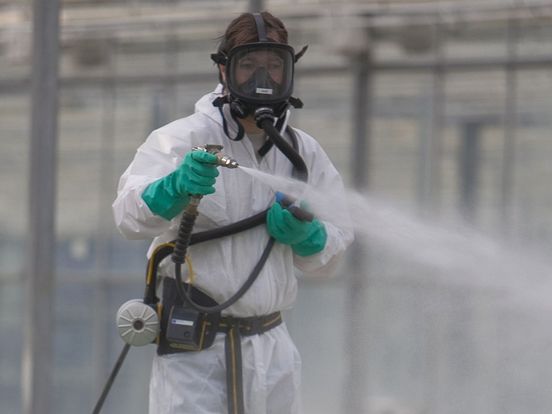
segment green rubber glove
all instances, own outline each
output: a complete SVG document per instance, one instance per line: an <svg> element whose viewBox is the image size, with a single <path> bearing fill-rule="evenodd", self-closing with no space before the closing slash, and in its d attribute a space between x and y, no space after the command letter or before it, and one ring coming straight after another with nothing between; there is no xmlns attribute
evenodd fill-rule
<svg viewBox="0 0 552 414"><path fill-rule="evenodd" d="M217 157L213 154L203 151L192 151L187 153L183 161L175 171L164 177L152 183L146 188L142 194L142 198L153 213L166 219L169 220L178 215L188 204L190 195L204 195L211 194L215 192L214 184L219 173L217 169Z"/></svg>
<svg viewBox="0 0 552 414"><path fill-rule="evenodd" d="M299 220L288 210L284 208L276 201L269 210L267 214L267 229L270 235L275 238L278 242L285 244L290 245L295 253L300 256L309 256L323 250L327 239L327 235L324 224L316 219L309 221Z"/></svg>
<svg viewBox="0 0 552 414"><path fill-rule="evenodd" d="M292 245L292 248L295 254L303 257L312 255L321 252L324 248L326 244L327 239L327 235L326 230L324 224L316 219L311 222L310 230L309 234L307 238L301 242Z"/></svg>

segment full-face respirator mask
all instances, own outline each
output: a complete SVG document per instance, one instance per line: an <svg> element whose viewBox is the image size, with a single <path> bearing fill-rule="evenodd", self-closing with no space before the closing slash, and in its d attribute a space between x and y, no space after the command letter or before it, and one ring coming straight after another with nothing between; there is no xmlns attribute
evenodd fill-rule
<svg viewBox="0 0 552 414"><path fill-rule="evenodd" d="M291 46L281 43L273 42L268 39L264 21L260 13L253 13L255 20L258 36L258 42L239 45L233 48L226 54L221 51L210 56L217 64L225 65L225 84L226 94L212 103L220 108L225 104L229 104L232 117L244 118L254 113L257 108L270 108L278 119L282 117L290 105L299 108L303 105L300 100L292 97L294 73L294 64L306 51L306 45L297 55Z"/></svg>

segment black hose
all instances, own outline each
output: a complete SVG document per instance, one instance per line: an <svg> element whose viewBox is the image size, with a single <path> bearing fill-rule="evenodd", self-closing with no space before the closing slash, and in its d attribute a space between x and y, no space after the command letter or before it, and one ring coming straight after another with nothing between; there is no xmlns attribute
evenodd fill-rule
<svg viewBox="0 0 552 414"><path fill-rule="evenodd" d="M288 158L295 168L297 172L297 178L306 182L308 178L308 169L303 159L297 151L289 144L285 141L274 125L273 117L267 116L262 116L257 122L260 127L265 131L270 139L283 154Z"/></svg>
<svg viewBox="0 0 552 414"><path fill-rule="evenodd" d="M106 398L117 375L127 355L130 348L130 344L125 344L119 356L105 385L101 395L94 408L93 414L99 414L101 410Z"/></svg>
<svg viewBox="0 0 552 414"><path fill-rule="evenodd" d="M217 238L227 236L246 230L250 229L265 222L268 209L240 221L222 227L195 233L191 235L189 245L193 245L199 243L211 240Z"/></svg>
<svg viewBox="0 0 552 414"><path fill-rule="evenodd" d="M187 302L193 308L201 312L210 313L217 313L230 306L234 303L249 289L260 273L268 257L274 243L274 239L270 238L264 250L262 255L246 281L234 295L222 304L210 307L205 307L194 302L188 290L184 290L184 284L182 280L182 264L184 263L187 250L192 241L192 232L197 214L197 209L200 199L196 196L184 211L179 228L178 236L172 256L172 260L175 264L175 274L177 294L183 302ZM221 237L224 232L230 234L250 228L265 221L266 217L266 210L256 215L229 226L224 226L223 231L213 232L206 232L198 233L195 238L194 243L198 243L202 238L205 240L212 238L214 232L217 237Z"/></svg>
<svg viewBox="0 0 552 414"><path fill-rule="evenodd" d="M192 231L194 226L197 215L195 207L192 211L185 209L183 213L179 227L178 234L175 244L174 250L172 254L172 258L173 262L180 265L185 262L185 257L188 247L190 243Z"/></svg>
<svg viewBox="0 0 552 414"><path fill-rule="evenodd" d="M274 244L275 239L271 237L268 242L259 260L250 274L248 278L235 294L231 296L228 300L218 305L212 306L202 306L193 301L189 292L183 288L181 269L181 264L175 264L175 271L176 287L177 293L183 301L185 300L188 304L198 311L206 313L217 313L229 307L242 297L252 285L260 273L263 267L266 262Z"/></svg>

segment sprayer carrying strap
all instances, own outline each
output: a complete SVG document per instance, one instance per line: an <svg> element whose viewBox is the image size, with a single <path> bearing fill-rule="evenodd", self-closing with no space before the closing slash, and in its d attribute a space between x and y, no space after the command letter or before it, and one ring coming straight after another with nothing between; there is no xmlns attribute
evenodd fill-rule
<svg viewBox="0 0 552 414"><path fill-rule="evenodd" d="M218 332L223 332L228 334L232 329L236 328L241 336L249 336L261 334L281 324L283 320L282 317L281 312L278 311L264 316L246 317L241 318L229 316L221 316L218 326Z"/></svg>
<svg viewBox="0 0 552 414"><path fill-rule="evenodd" d="M243 381L241 347L241 336L245 336L261 334L281 324L282 318L280 311L265 316L244 318L222 317L220 321L218 330L226 333L225 344L226 377L227 391L228 414L245 414L243 392Z"/></svg>

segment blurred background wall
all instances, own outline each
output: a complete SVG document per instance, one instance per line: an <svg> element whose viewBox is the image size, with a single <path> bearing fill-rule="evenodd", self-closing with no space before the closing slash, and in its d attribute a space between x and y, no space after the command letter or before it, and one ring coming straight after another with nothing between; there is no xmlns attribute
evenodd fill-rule
<svg viewBox="0 0 552 414"><path fill-rule="evenodd" d="M240 12L259 7L270 10L286 22L293 47L310 46L297 68L295 95L304 100L305 108L294 112L292 123L316 136L349 185L429 219L461 218L474 227L498 236L502 241L536 251L552 248L551 138L552 110L552 0L375 1L289 0L63 0L61 4L57 170L54 308L53 413L69 414L90 412L122 345L114 324L114 314L122 302L142 295L147 241L125 241L114 228L111 209L118 179L151 129L192 112L195 101L216 86L216 70L209 58L228 22ZM298 303L285 317L304 360L303 395L305 413L375 413L492 414L552 413L552 366L549 310L495 301L501 291L431 278L436 271L376 246L359 243L349 253L335 280L301 280ZM29 221L30 86L32 23L32 1L0 0L0 397L2 413L22 413L21 365L25 303L24 285ZM154 347L132 349L105 406L104 413L146 413L149 370Z"/></svg>

